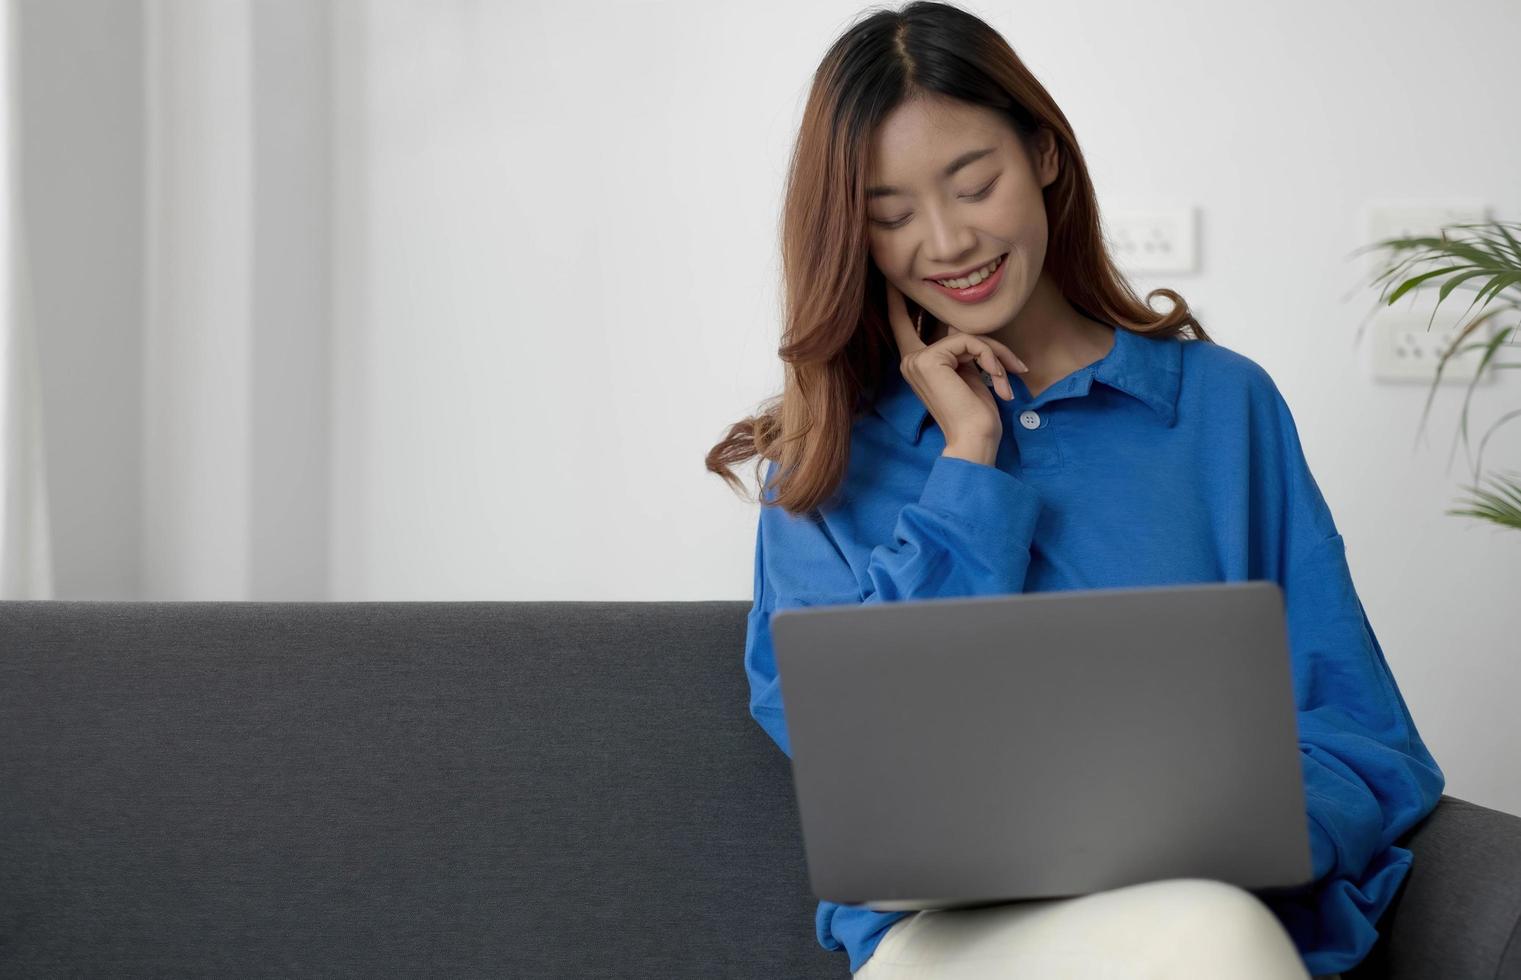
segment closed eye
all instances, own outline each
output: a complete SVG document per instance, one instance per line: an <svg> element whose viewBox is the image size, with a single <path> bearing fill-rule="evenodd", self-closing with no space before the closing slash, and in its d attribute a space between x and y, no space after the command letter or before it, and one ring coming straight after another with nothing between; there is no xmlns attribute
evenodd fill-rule
<svg viewBox="0 0 1521 980"><path fill-rule="evenodd" d="M984 199L990 194L993 187L997 182L999 178L995 177L980 190L968 195L959 195L964 199L975 201L980 201ZM911 214L891 221L870 219L873 223L885 228L894 229L906 223Z"/></svg>

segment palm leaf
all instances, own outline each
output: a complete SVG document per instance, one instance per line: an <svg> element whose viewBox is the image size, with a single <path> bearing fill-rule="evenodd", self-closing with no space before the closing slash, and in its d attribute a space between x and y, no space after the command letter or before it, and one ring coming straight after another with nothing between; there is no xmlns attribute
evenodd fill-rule
<svg viewBox="0 0 1521 980"><path fill-rule="evenodd" d="M1442 303L1459 288L1475 292L1460 320L1467 318L1477 304L1482 311L1506 289L1521 288L1521 242L1512 230L1521 232L1521 223L1484 222L1449 225L1439 230L1438 235L1389 238L1355 251L1354 255L1373 247L1390 250L1390 260L1372 282L1381 286L1378 305L1386 306L1442 282L1428 324L1428 331ZM1521 415L1521 409L1506 413L1487 429L1479 444L1477 459L1470 450L1468 420L1474 388L1487 368L1496 370L1521 367L1521 363L1496 361L1500 346L1514 343L1521 333L1515 326L1495 331L1489 338L1465 343L1478 329L1502 311L1521 309L1516 302L1505 302L1463 324L1438 361L1416 434L1419 443L1449 358L1474 349L1484 352L1467 386L1460 416L1459 439L1455 437L1448 461L1449 472L1460 440L1468 456L1476 485L1467 488L1472 496L1467 509L1447 510L1448 514L1482 518L1506 527L1521 529L1521 484L1493 477L1496 492L1478 487L1486 442L1501 425ZM1461 239L1448 238L1449 230L1471 232ZM1359 339L1367 318L1357 331Z"/></svg>
<svg viewBox="0 0 1521 980"><path fill-rule="evenodd" d="M1521 481L1490 476L1490 480L1499 488L1495 491L1486 490L1476 486L1466 488L1472 497L1467 508L1449 509L1444 513L1454 516L1468 516L1490 521L1506 528L1521 529Z"/></svg>

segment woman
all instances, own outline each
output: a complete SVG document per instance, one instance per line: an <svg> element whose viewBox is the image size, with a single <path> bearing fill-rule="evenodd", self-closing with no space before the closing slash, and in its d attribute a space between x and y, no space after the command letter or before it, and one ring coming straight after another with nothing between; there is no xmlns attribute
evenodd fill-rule
<svg viewBox="0 0 1521 980"><path fill-rule="evenodd" d="M1004 40L977 17L945 4L918 2L860 20L833 45L816 74L793 159L784 211L785 391L763 414L737 424L708 457L709 468L737 486L729 467L756 456L766 463L755 549L755 591L744 653L754 719L791 756L770 638L769 617L781 608L1039 591L1267 579L1284 589L1315 881L1292 892L1260 895L1223 882L1192 879L1152 882L1074 898L908 913L820 902L814 924L822 947L846 951L855 977L1229 976L1234 978L1331 977L1364 959L1413 857L1394 842L1436 806L1446 780L1418 734L1351 581L1343 540L1305 460L1291 413L1270 376L1252 360L1212 342L1179 295L1165 316L1137 298L1108 259L1086 164L1064 115Z"/></svg>

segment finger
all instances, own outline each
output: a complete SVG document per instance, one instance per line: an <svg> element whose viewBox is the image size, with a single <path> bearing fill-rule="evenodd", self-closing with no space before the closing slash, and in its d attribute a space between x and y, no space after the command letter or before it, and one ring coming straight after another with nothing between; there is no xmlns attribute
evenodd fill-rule
<svg viewBox="0 0 1521 980"><path fill-rule="evenodd" d="M903 294L888 280L886 286L889 323L897 343L900 354L904 356L925 349L926 345L920 337L907 311Z"/></svg>
<svg viewBox="0 0 1521 980"><path fill-rule="evenodd" d="M992 351L997 363L1005 370L1023 374L1029 371L1028 365L1018 357L1004 343L985 335L964 334L947 324L948 332L946 340L955 337L973 339ZM976 344L965 346L958 346L957 350L969 350L979 352L984 349ZM985 361L983 367L991 373L996 373Z"/></svg>
<svg viewBox="0 0 1521 980"><path fill-rule="evenodd" d="M1007 370L992 346L993 342L973 334L958 334L953 337L949 336L939 342L944 350L954 356L956 370L976 386L986 388L990 383L1002 394L1006 392L1006 399L1011 401L1014 396L1011 383L1007 377Z"/></svg>
<svg viewBox="0 0 1521 980"><path fill-rule="evenodd" d="M980 343L969 338L969 343L975 344L975 356L972 366L977 369L978 379L985 387L990 383L1002 394L1007 393L1006 398L1011 401L1013 397L1012 385L1007 376L1007 370L989 342L982 338Z"/></svg>
<svg viewBox="0 0 1521 980"><path fill-rule="evenodd" d="M974 390L979 392L984 399L993 400L994 396L982 378L982 374L975 362L969 362L958 366L958 372Z"/></svg>
<svg viewBox="0 0 1521 980"><path fill-rule="evenodd" d="M981 336L977 337L993 347L999 361L1010 371L1023 374L1029 371L1028 365L1001 342L987 336ZM957 328L946 322L947 337L963 335ZM964 336L979 336L967 334Z"/></svg>
<svg viewBox="0 0 1521 980"><path fill-rule="evenodd" d="M985 342L995 351L1000 361L1007 365L1009 370L1019 373L1027 373L1029 369L1028 365L1018 357L1003 343L990 337L981 337Z"/></svg>
<svg viewBox="0 0 1521 980"><path fill-rule="evenodd" d="M992 347L988 346L978 357L978 363L982 366L983 376L988 378L1000 394L1007 393L1006 397L1011 400L1013 396L1012 385L1008 378L1006 369Z"/></svg>

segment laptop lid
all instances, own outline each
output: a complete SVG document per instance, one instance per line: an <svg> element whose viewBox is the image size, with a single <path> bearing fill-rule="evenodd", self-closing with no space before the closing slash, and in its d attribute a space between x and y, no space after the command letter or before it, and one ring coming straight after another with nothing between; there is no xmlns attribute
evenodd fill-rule
<svg viewBox="0 0 1521 980"><path fill-rule="evenodd" d="M1295 888L1311 879L1308 825L1281 588L1270 580L1030 593L786 609L772 615L771 632L792 749L792 767L811 884L819 899L894 911L1078 895L1164 878L1204 877L1252 889Z"/></svg>

